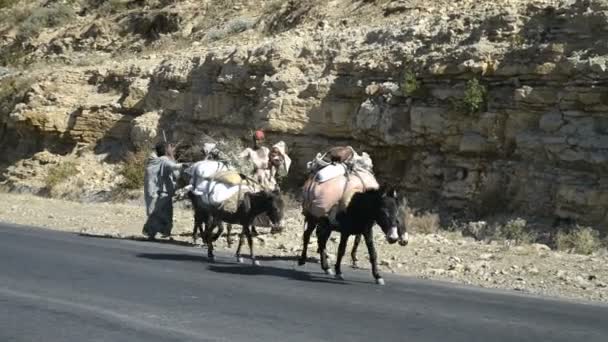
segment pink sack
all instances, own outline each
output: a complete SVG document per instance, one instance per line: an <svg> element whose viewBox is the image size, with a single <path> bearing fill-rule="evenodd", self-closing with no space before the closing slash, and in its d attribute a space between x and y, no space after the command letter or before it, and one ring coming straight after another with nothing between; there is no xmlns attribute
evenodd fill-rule
<svg viewBox="0 0 608 342"><path fill-rule="evenodd" d="M313 174L308 178L303 187L303 205L304 209L307 213L319 218L327 216L332 209L337 205L339 210L344 210L348 205L352 196L356 193L372 189L378 189L379 185L376 180L373 174L365 171L356 171L348 175L339 176L321 183L315 182Z"/></svg>

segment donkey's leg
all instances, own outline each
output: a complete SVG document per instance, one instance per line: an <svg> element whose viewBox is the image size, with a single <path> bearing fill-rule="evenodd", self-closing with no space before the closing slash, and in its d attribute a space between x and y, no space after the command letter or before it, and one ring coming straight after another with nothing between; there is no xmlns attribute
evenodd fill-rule
<svg viewBox="0 0 608 342"><path fill-rule="evenodd" d="M213 240L214 242L217 241L223 232L224 231L224 227L222 222L218 220L215 224L218 228L218 232L214 234L213 235Z"/></svg>
<svg viewBox="0 0 608 342"><path fill-rule="evenodd" d="M344 279L342 275L341 269L341 265L342 259L345 253L346 249L347 242L349 237L349 234L345 233L341 233L340 243L339 244L337 257L335 266L336 278L342 280Z"/></svg>
<svg viewBox="0 0 608 342"><path fill-rule="evenodd" d="M317 231L318 244L321 261L321 266L325 273L331 275L334 273L330 268L328 262L328 257L326 249L327 242L330 236L331 232L330 228L326 224L322 224L317 227L316 233Z"/></svg>
<svg viewBox="0 0 608 342"><path fill-rule="evenodd" d="M298 265L301 265L300 266L305 264L307 259L307 250L311 235L314 230L315 226L313 221L312 223L308 218L305 218L304 227L305 229L303 235L303 247L300 259L298 261Z"/></svg>
<svg viewBox="0 0 608 342"><path fill-rule="evenodd" d="M212 234L214 227L215 221L210 217L207 218L207 222L205 225L205 229L203 233L203 238L207 245L208 253L208 257L212 262L215 261L213 241L213 234Z"/></svg>
<svg viewBox="0 0 608 342"><path fill-rule="evenodd" d="M246 236L250 251L250 255L252 262L253 265L258 266L260 265L258 259L257 261L255 255L254 250L253 239L251 231L249 227L250 226L244 226L243 229Z"/></svg>
<svg viewBox="0 0 608 342"><path fill-rule="evenodd" d="M361 234L357 234L355 237L355 240L352 249L351 253L352 267L354 268L358 268L358 264L357 251L359 245L361 241Z"/></svg>
<svg viewBox="0 0 608 342"><path fill-rule="evenodd" d="M255 237L259 235L257 231L255 226L251 226L251 232L252 236L254 236Z"/></svg>
<svg viewBox="0 0 608 342"><path fill-rule="evenodd" d="M243 262L243 258L241 256L241 249L245 238L244 231L242 231L239 235L239 240L236 253L237 262L241 263Z"/></svg>
<svg viewBox="0 0 608 342"><path fill-rule="evenodd" d="M231 235L232 225L233 224L227 223L227 230L226 234L227 246L230 248L232 245L232 239Z"/></svg>
<svg viewBox="0 0 608 342"><path fill-rule="evenodd" d="M370 227L364 234L365 241L368 251L373 275L375 279L377 284L381 285L385 284L384 280L379 273L378 268L377 259L377 255L373 240L373 232Z"/></svg>

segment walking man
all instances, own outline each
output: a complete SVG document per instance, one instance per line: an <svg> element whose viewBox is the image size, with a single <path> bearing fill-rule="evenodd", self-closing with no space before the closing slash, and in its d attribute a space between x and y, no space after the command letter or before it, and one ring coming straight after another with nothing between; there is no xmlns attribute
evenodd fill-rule
<svg viewBox="0 0 608 342"><path fill-rule="evenodd" d="M156 154L151 155L146 164L144 180L144 191L146 206L147 220L143 228L143 233L151 240L155 239L157 233L161 233L162 237L170 237L173 224L173 202L172 198L175 194L176 180L179 176L179 171L185 166L175 162L174 154L175 150L174 145L164 142L160 142L155 147Z"/></svg>

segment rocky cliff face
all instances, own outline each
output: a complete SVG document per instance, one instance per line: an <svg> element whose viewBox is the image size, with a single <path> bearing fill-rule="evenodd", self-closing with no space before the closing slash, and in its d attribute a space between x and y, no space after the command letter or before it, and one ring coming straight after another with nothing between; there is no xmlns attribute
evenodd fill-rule
<svg viewBox="0 0 608 342"><path fill-rule="evenodd" d="M572 220L602 228L608 227L608 50L604 41L608 31L608 4L602 1L481 1L437 2L432 6L414 1L340 1L322 2L287 1L270 13L260 14L253 28L220 40L196 44L179 52L166 52L99 66L65 66L37 77L20 102L4 114L3 148L8 152L9 136L27 153L49 146L51 140L63 148L91 144L101 151L106 147L130 144L142 148L156 138L161 127L177 139L194 142L203 131L243 136L251 128L264 127L273 139L285 139L295 160L293 182L301 181L305 163L330 144L347 143L371 153L379 177L406 190L414 206L440 209L447 219L454 217L479 218L502 213L539 218ZM244 1L233 6L251 10L253 3ZM234 25L229 19L222 27Z"/></svg>

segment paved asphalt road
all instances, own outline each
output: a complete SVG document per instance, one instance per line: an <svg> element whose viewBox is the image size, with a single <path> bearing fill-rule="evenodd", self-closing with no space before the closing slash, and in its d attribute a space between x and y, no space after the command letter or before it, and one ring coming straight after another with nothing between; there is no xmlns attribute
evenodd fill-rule
<svg viewBox="0 0 608 342"><path fill-rule="evenodd" d="M319 264L308 264L305 269L294 269L294 261L263 260L261 267L236 264L230 255L221 254L215 264L208 263L202 249L157 243L94 238L58 232L0 224L0 341L64 342L69 341L147 341L467 341L570 341L608 341L608 306L583 304L387 275L387 286L374 285L370 273L345 268L346 282L338 282L320 273Z"/></svg>

